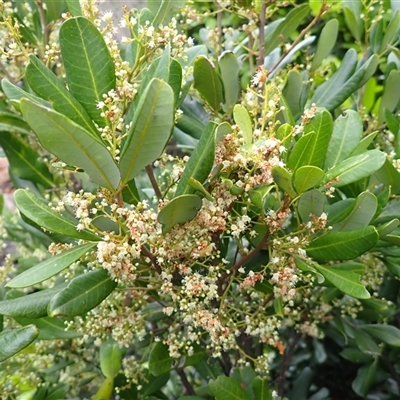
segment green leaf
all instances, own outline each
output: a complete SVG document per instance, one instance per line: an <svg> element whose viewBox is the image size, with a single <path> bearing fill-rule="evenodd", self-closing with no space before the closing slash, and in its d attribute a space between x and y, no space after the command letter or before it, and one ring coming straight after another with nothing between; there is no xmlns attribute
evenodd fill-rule
<svg viewBox="0 0 400 400"><path fill-rule="evenodd" d="M69 89L71 93L82 105L86 110L92 119L101 127L107 125L107 120L99 114L102 114L97 107L97 102L104 100L102 96L115 88L116 81L114 63L103 37L95 25L90 21L83 17L76 17L66 20L61 27L59 35L60 39L60 47L63 61L66 72Z"/></svg>
<svg viewBox="0 0 400 400"><path fill-rule="evenodd" d="M49 171L46 164L42 161L40 156L32 147L28 142L9 132L0 132L0 145L6 154L9 162L12 174L21 179L28 180L34 183L42 185L46 189L54 187L54 183L52 174Z"/></svg>
<svg viewBox="0 0 400 400"><path fill-rule="evenodd" d="M302 194L299 200L298 207L298 212L303 222L307 222L311 220L310 216L315 216L319 217L323 213L325 200L325 197L319 190L315 189L314 190L308 191Z"/></svg>
<svg viewBox="0 0 400 400"><path fill-rule="evenodd" d="M22 89L15 85L11 83L6 79L4 78L1 82L2 89L4 93L10 101L13 106L20 112L20 101L22 98L26 98L32 101L37 104L40 104L49 108L51 108L50 103L32 94L28 93Z"/></svg>
<svg viewBox="0 0 400 400"><path fill-rule="evenodd" d="M23 135L29 135L31 132L29 125L24 121L22 117L8 112L0 111L0 131L2 132L6 131L17 132ZM391 117L394 118L396 117Z"/></svg>
<svg viewBox="0 0 400 400"><path fill-rule="evenodd" d="M188 184L190 177L202 183L206 180L212 168L215 154L215 132L217 125L211 122L206 125L198 143L183 171L176 190L175 195L177 197L184 194L194 193L194 191Z"/></svg>
<svg viewBox="0 0 400 400"><path fill-rule="evenodd" d="M252 384L252 386L254 393L254 398L258 400L272 400L272 396L271 391L269 387L268 380L264 378L264 379L257 376L254 380Z"/></svg>
<svg viewBox="0 0 400 400"><path fill-rule="evenodd" d="M361 4L360 0L352 1L354 0L343 0L344 13L345 19L346 24L356 41L360 41L363 34L364 28L364 22L360 16L362 13Z"/></svg>
<svg viewBox="0 0 400 400"><path fill-rule="evenodd" d="M15 288L22 288L35 285L57 274L79 259L79 258L88 252L97 245L92 243L78 246L65 251L55 256L52 256L33 267L26 270L14 278L6 284L6 287Z"/></svg>
<svg viewBox="0 0 400 400"><path fill-rule="evenodd" d="M53 108L60 113L64 115L97 137L100 133L95 128L91 119L86 111L82 106L71 94L64 86L60 80L35 56L32 53L29 57L29 63L26 69L26 78L32 90L42 98L50 102Z"/></svg>
<svg viewBox="0 0 400 400"><path fill-rule="evenodd" d="M357 198L355 202L352 206L352 209L349 215L343 220L339 223L334 225L332 231L349 231L362 228L368 226L377 211L378 203L377 199L375 195L369 192L362 192Z"/></svg>
<svg viewBox="0 0 400 400"><path fill-rule="evenodd" d="M285 168L277 166L274 166L271 171L272 173L273 178L278 187L290 196L290 197L295 198L297 195L293 187L292 182L292 176Z"/></svg>
<svg viewBox="0 0 400 400"><path fill-rule="evenodd" d="M318 185L324 176L325 175L324 171L319 168L314 166L307 165L301 167L297 169L294 175L293 180L294 187L299 194L303 193L312 188Z"/></svg>
<svg viewBox="0 0 400 400"><path fill-rule="evenodd" d="M336 266L325 267L314 263L313 266L314 268L336 287L344 293L355 298L360 299L366 299L370 298L370 294L366 289L360 282L360 275L356 273L349 271L344 270L334 267Z"/></svg>
<svg viewBox="0 0 400 400"><path fill-rule="evenodd" d="M269 24L265 33L265 43L264 56L266 56L272 51L280 45L283 41L287 41L291 35L295 32L298 27L309 14L310 10L308 4L301 4L296 7L289 12L286 17L281 19L282 20L275 25L273 29L267 29L270 27Z"/></svg>
<svg viewBox="0 0 400 400"><path fill-rule="evenodd" d="M372 386L375 382L377 376L378 366L378 358L375 358L373 362L369 364L364 365L358 369L356 377L352 383L352 388L356 394L364 398L367 394Z"/></svg>
<svg viewBox="0 0 400 400"><path fill-rule="evenodd" d="M392 11L392 18L390 22L386 28L384 36L381 42L381 46L379 50L380 53L384 52L387 48L388 46L393 44L398 41L399 36L400 18L400 10L397 10L397 12L394 8Z"/></svg>
<svg viewBox="0 0 400 400"><path fill-rule="evenodd" d="M97 241L101 239L98 236L86 230L78 231L77 228L77 221L68 219L54 211L43 201L38 198L33 194L23 189L17 189L14 194L14 200L18 209L28 218L44 229L52 232L61 234L78 239Z"/></svg>
<svg viewBox="0 0 400 400"><path fill-rule="evenodd" d="M202 205L202 200L199 196L191 194L187 194L180 196L176 197L164 206L160 211L158 215L158 220L163 226L162 230L164 234L170 232L173 227L178 224L183 224L191 220L196 216Z"/></svg>
<svg viewBox="0 0 400 400"><path fill-rule="evenodd" d="M153 375L158 376L170 371L172 367L172 359L169 354L168 346L161 343L162 342L157 342L153 347L150 353L149 358L149 370Z"/></svg>
<svg viewBox="0 0 400 400"><path fill-rule="evenodd" d="M11 299L0 301L0 314L14 317L35 318L40 318L47 315L47 307L51 299L61 291L62 291L65 285L60 285L53 288L43 290L34 293Z"/></svg>
<svg viewBox="0 0 400 400"><path fill-rule="evenodd" d="M370 150L362 154L350 157L328 171L325 176L321 184L324 185L328 183L335 187L340 187L357 181L371 175L381 168L386 159L386 155L384 153L377 150Z"/></svg>
<svg viewBox="0 0 400 400"><path fill-rule="evenodd" d="M161 0L161 3L159 8L154 18L153 22L153 26L157 28L160 24L161 24L165 25L166 21L168 21L172 15L171 16L171 11L185 6L185 1L183 0Z"/></svg>
<svg viewBox="0 0 400 400"><path fill-rule="evenodd" d="M244 145L250 145L253 140L253 132L252 123L248 112L246 108L240 104L236 104L233 109L233 117L235 122L239 127L242 133L244 140Z"/></svg>
<svg viewBox="0 0 400 400"><path fill-rule="evenodd" d="M122 191L123 200L127 203L136 205L140 200L140 196L134 179L133 179L126 183L126 185Z"/></svg>
<svg viewBox="0 0 400 400"><path fill-rule="evenodd" d="M229 115L233 107L236 103L238 99L240 90L240 82L239 77L240 67L237 58L233 53L229 51L224 51L219 58L218 63L220 74L222 81L224 90L223 91L225 95L225 105L226 111Z"/></svg>
<svg viewBox="0 0 400 400"><path fill-rule="evenodd" d="M355 258L366 252L376 244L379 238L379 234L375 228L370 226L364 228L342 232L334 232L328 233L312 241L306 250L309 256L320 262L326 262L336 260L350 260Z"/></svg>
<svg viewBox="0 0 400 400"><path fill-rule="evenodd" d="M303 111L303 92L304 86L303 77L299 71L295 70L290 70L287 76L287 80L283 89L282 93L291 112L294 118L296 119L300 116Z"/></svg>
<svg viewBox="0 0 400 400"><path fill-rule="evenodd" d="M368 150L368 149L375 138L379 132L378 131L372 132L374 133L369 134L363 138L361 140L357 146L355 148L350 155L353 156L361 154Z"/></svg>
<svg viewBox="0 0 400 400"><path fill-rule="evenodd" d="M48 305L47 311L49 316L54 317L61 317L59 316L71 317L81 315L91 310L103 301L117 286L116 282L112 281L109 276L107 271L103 269L98 269L76 277L70 281L66 288L53 297Z"/></svg>
<svg viewBox="0 0 400 400"><path fill-rule="evenodd" d="M94 182L113 191L117 188L120 180L118 168L112 156L104 144L90 133L63 115L57 112L35 104L26 99L21 99L21 106L22 112L26 120L36 134L42 146L67 164L82 168Z"/></svg>
<svg viewBox="0 0 400 400"><path fill-rule="evenodd" d="M40 332L38 338L40 340L52 340L63 339L67 340L82 337L83 334L70 330L66 330L66 320L52 318L48 317L40 318L28 318L14 317L15 320L20 324L24 326L32 324L36 326Z"/></svg>
<svg viewBox="0 0 400 400"><path fill-rule="evenodd" d="M250 399L245 391L241 386L235 379L224 376L219 376L216 380L209 382L209 387L210 391L214 397L215 396L216 400L250 400Z"/></svg>
<svg viewBox="0 0 400 400"><path fill-rule="evenodd" d="M327 81L317 88L313 97L310 102L310 104L315 104L320 107L323 107L329 110L333 110L339 106L365 82L375 71L379 61L378 57L375 55L371 56L363 65L356 69L357 63L357 54L354 49L350 49L345 55L338 71L327 80Z"/></svg>
<svg viewBox="0 0 400 400"><path fill-rule="evenodd" d="M114 386L114 378L106 377L108 378L105 378L97 392L96 392L92 398L92 400L109 400L111 397L113 392Z"/></svg>
<svg viewBox="0 0 400 400"><path fill-rule="evenodd" d="M336 43L337 38L339 29L339 24L338 20L334 18L327 21L320 34L317 46L311 66L311 72L315 71L319 67L323 61L330 53Z"/></svg>
<svg viewBox="0 0 400 400"><path fill-rule="evenodd" d="M39 334L38 330L33 324L28 326L4 331L0 333L0 362L2 362L16 354L28 346L36 339Z"/></svg>
<svg viewBox="0 0 400 400"><path fill-rule="evenodd" d="M288 168L294 171L298 168L304 165L308 164L309 155L308 153L310 148L314 147L316 142L315 139L315 132L311 132L301 136L299 140L295 144L290 152L287 164Z"/></svg>
<svg viewBox="0 0 400 400"><path fill-rule="evenodd" d="M70 14L76 17L77 16L82 16L82 11L81 9L79 0L66 0L66 4L69 12L70 12Z"/></svg>
<svg viewBox="0 0 400 400"><path fill-rule="evenodd" d="M325 161L325 168L326 170L338 165L349 156L357 146L362 138L363 132L363 124L358 112L351 110L346 110L345 114L340 116L334 121L333 131L328 148Z"/></svg>
<svg viewBox="0 0 400 400"><path fill-rule="evenodd" d="M173 59L171 59L170 67L169 72L168 83L172 89L174 94L174 99L175 99L174 103L176 107L178 104L181 91L182 83L182 68L180 64L177 60Z"/></svg>
<svg viewBox="0 0 400 400"><path fill-rule="evenodd" d="M263 185L265 186L260 186L248 191L248 194L252 203L261 209L263 209L264 205L264 202L265 198L274 187L273 185Z"/></svg>
<svg viewBox="0 0 400 400"><path fill-rule="evenodd" d="M119 164L121 173L122 183L128 182L141 172L145 167L154 161L160 156L166 145L170 137L173 125L174 117L174 95L170 86L166 83L158 79L152 79L141 97L132 120L132 124L122 150Z"/></svg>
<svg viewBox="0 0 400 400"><path fill-rule="evenodd" d="M223 84L220 76L215 67L210 60L203 56L199 56L195 61L193 74L194 80L194 86L212 109L217 112L221 109L221 104L224 100Z"/></svg>
<svg viewBox="0 0 400 400"><path fill-rule="evenodd" d="M390 325L376 324L372 324L368 325L360 325L359 328L375 338L391 346L400 347L400 330L394 326Z"/></svg>
<svg viewBox="0 0 400 400"><path fill-rule="evenodd" d="M103 343L100 348L100 367L104 376L108 378L115 378L119 373L121 369L122 365L122 352L118 344L114 340L110 340Z"/></svg>
<svg viewBox="0 0 400 400"><path fill-rule="evenodd" d="M396 108L400 100L400 93L397 89L400 85L400 71L392 69L394 70L391 70L387 79L386 78L385 87L380 104L378 120L378 126L386 122L385 111L386 110L393 112Z"/></svg>

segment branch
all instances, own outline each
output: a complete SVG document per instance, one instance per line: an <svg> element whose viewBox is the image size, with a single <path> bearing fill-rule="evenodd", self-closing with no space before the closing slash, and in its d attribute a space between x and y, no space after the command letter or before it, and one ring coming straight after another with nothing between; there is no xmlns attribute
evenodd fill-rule
<svg viewBox="0 0 400 400"><path fill-rule="evenodd" d="M156 180L153 171L153 167L150 163L145 169L147 173L150 180L152 186L156 195L159 200L163 197Z"/></svg>
<svg viewBox="0 0 400 400"><path fill-rule="evenodd" d="M265 31L266 17L267 1L265 0L262 3L260 12L260 16L259 37L259 53L258 57L257 66L259 67L264 65L265 40Z"/></svg>
<svg viewBox="0 0 400 400"><path fill-rule="evenodd" d="M42 0L36 0L36 2L40 19L40 20L42 27L44 47L43 51L45 51L46 46L48 43L49 39L49 35L47 23Z"/></svg>
<svg viewBox="0 0 400 400"><path fill-rule="evenodd" d="M278 384L278 394L279 396L283 396L284 390L284 386L286 378L286 374L288 369L295 350L302 336L302 334L301 333L297 333L293 341L286 352L285 353L284 357L281 371L279 377L277 378Z"/></svg>
<svg viewBox="0 0 400 400"><path fill-rule="evenodd" d="M141 247L141 252L147 257L151 260L153 267L154 270L159 274L163 273L162 272L161 268L157 261L155 256L144 246Z"/></svg>
<svg viewBox="0 0 400 400"><path fill-rule="evenodd" d="M176 370L185 388L185 394L190 395L195 395L195 392L192 385L191 384L188 380L183 368L180 368Z"/></svg>
<svg viewBox="0 0 400 400"><path fill-rule="evenodd" d="M327 3L326 5L326 0L324 0L318 13L310 23L307 27L302 30L299 35L289 48L283 52L282 56L279 59L269 71L268 70L269 74L275 70L287 55L296 45L300 43L300 42L308 32L319 20L328 8Z"/></svg>

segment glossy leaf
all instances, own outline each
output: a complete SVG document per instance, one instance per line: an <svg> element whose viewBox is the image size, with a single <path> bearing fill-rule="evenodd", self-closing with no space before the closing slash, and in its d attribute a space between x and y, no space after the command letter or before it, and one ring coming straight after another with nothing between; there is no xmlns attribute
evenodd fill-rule
<svg viewBox="0 0 400 400"><path fill-rule="evenodd" d="M42 146L67 164L82 168L95 183L108 188L112 191L118 187L120 177L118 169L112 156L105 146L102 142L80 126L60 113L35 104L27 99L21 99L21 110L26 120L36 134Z"/></svg>
<svg viewBox="0 0 400 400"><path fill-rule="evenodd" d="M14 131L19 133L23 135L29 135L31 132L29 125L25 122L21 116L5 111L0 111L0 132L7 131Z"/></svg>
<svg viewBox="0 0 400 400"><path fill-rule="evenodd" d="M386 155L384 153L377 150L371 150L359 155L353 156L345 160L340 164L334 167L327 172L321 184L326 184L329 182L331 186L340 187L357 181L371 175L381 168L386 159Z"/></svg>
<svg viewBox="0 0 400 400"><path fill-rule="evenodd" d="M260 400L272 400L272 394L270 389L269 386L268 380L264 378L257 376L254 380L252 384L252 386L254 393L255 399Z"/></svg>
<svg viewBox="0 0 400 400"><path fill-rule="evenodd" d="M346 218L339 223L334 225L332 231L349 231L362 228L368 226L375 214L377 210L378 204L377 199L375 195L369 192L362 192L357 198L355 202L352 206L352 210Z"/></svg>
<svg viewBox="0 0 400 400"><path fill-rule="evenodd" d="M256 189L249 190L249 192L248 193L252 203L261 209L264 207L264 200L265 198L273 188L275 186L271 185L264 185L266 186L261 186L254 188Z"/></svg>
<svg viewBox="0 0 400 400"><path fill-rule="evenodd" d="M110 378L115 378L119 373L122 366L122 352L118 344L114 340L110 340L103 343L100 347L100 367L102 372L105 377Z"/></svg>
<svg viewBox="0 0 400 400"><path fill-rule="evenodd" d="M314 131L309 133L301 136L299 140L295 144L290 152L287 164L288 168L292 169L294 172L298 168L304 165L308 165L309 154L309 150L314 147L316 142L315 137L316 135Z"/></svg>
<svg viewBox="0 0 400 400"><path fill-rule="evenodd" d="M165 23L172 15L170 14L173 9L181 8L185 5L185 1L183 0L161 0L160 5L156 14L153 21L152 21L154 26L157 27L161 24L165 25Z"/></svg>
<svg viewBox="0 0 400 400"><path fill-rule="evenodd" d="M193 73L194 81L194 86L208 104L215 112L219 111L224 100L223 84L221 78L214 65L205 56L200 56L195 60Z"/></svg>
<svg viewBox="0 0 400 400"><path fill-rule="evenodd" d="M42 185L46 189L54 187L54 180L46 165L39 155L26 140L24 140L13 134L5 131L6 132L0 132L0 145L6 154L10 165L11 172L20 179L28 180L36 184Z"/></svg>
<svg viewBox="0 0 400 400"><path fill-rule="evenodd" d="M164 206L160 211L158 215L158 220L163 226L163 233L165 234L171 231L174 226L178 224L183 224L191 220L196 216L202 205L202 201L200 197L196 195L192 194L188 194L176 197Z"/></svg>
<svg viewBox="0 0 400 400"><path fill-rule="evenodd" d="M385 33L382 39L381 44L379 51L381 53L386 50L388 46L393 44L398 41L399 37L400 17L400 10L397 10L397 12L394 8L392 11L393 16L390 22L386 28Z"/></svg>
<svg viewBox="0 0 400 400"><path fill-rule="evenodd" d="M293 180L294 187L299 194L303 193L312 188L316 187L325 175L324 171L317 167L309 165L301 167L297 169L294 175Z"/></svg>
<svg viewBox="0 0 400 400"><path fill-rule="evenodd" d="M141 172L145 167L154 161L160 156L168 141L172 131L174 116L174 95L170 86L166 83L158 79L152 79L141 97L132 120L132 124L122 150L119 164L121 173L122 183L128 182Z"/></svg>
<svg viewBox="0 0 400 400"><path fill-rule="evenodd" d="M54 317L61 317L59 316L71 317L84 314L102 302L115 288L117 284L111 280L106 270L102 269L97 269L74 278L70 281L66 288L61 291L51 299L47 309L49 316Z"/></svg>
<svg viewBox="0 0 400 400"><path fill-rule="evenodd" d="M295 70L290 70L287 76L287 80L282 92L283 95L286 101L286 103L295 119L303 112L303 106L304 106L302 98L304 85L303 77L299 71Z"/></svg>
<svg viewBox="0 0 400 400"><path fill-rule="evenodd" d="M209 382L209 388L213 396L215 396L216 400L250 400L250 399L245 391L241 386L239 382L232 378L224 376L219 376L216 380Z"/></svg>
<svg viewBox="0 0 400 400"><path fill-rule="evenodd" d="M215 154L215 131L217 126L215 123L209 122L203 131L199 141L188 162L185 167L179 182L175 193L175 197L185 194L194 193L194 190L188 184L190 177L202 183L206 180L212 168Z"/></svg>
<svg viewBox="0 0 400 400"><path fill-rule="evenodd" d="M28 346L36 339L39 334L38 330L33 324L28 326L14 329L6 330L0 333L0 362L2 362L16 354Z"/></svg>
<svg viewBox="0 0 400 400"><path fill-rule="evenodd" d="M170 371L172 366L172 359L169 354L168 346L165 345L158 341L153 347L150 353L149 358L149 370L153 375L158 376Z"/></svg>
<svg viewBox="0 0 400 400"><path fill-rule="evenodd" d="M313 267L329 281L336 287L344 293L355 298L362 299L366 299L370 298L370 294L366 289L360 282L360 275L353 272L340 269L333 266L327 267L316 264L313 264Z"/></svg>
<svg viewBox="0 0 400 400"><path fill-rule="evenodd" d="M359 328L375 338L391 346L400 347L400 329L396 327L391 325L375 324L368 325L360 325Z"/></svg>
<svg viewBox="0 0 400 400"><path fill-rule="evenodd" d="M238 99L240 90L240 85L239 76L240 68L239 63L236 56L232 52L226 51L221 54L218 61L218 64L223 85L225 97L225 104L226 112L230 114L233 107L236 103Z"/></svg>
<svg viewBox="0 0 400 400"><path fill-rule="evenodd" d="M106 377L108 378L105 378L98 390L94 395L91 400L109 400L111 397L113 392L114 386L114 378Z"/></svg>
<svg viewBox="0 0 400 400"><path fill-rule="evenodd" d="M329 144L325 162L325 169L329 169L340 164L344 160L352 153L359 143L362 138L363 132L363 124L358 112L351 110L347 110L344 115L339 116L334 122L333 131Z"/></svg>
<svg viewBox="0 0 400 400"><path fill-rule="evenodd" d="M11 299L0 301L0 314L13 317L36 318L40 318L47 315L47 307L51 299L61 291L66 285L60 285L53 288L42 290L34 293Z"/></svg>
<svg viewBox="0 0 400 400"><path fill-rule="evenodd" d="M388 78L386 79L384 92L380 104L380 109L378 119L378 125L384 124L386 120L385 115L385 110L392 112L395 110L400 100L400 93L397 89L400 85L400 71L396 70L392 70L389 74Z"/></svg>
<svg viewBox="0 0 400 400"><path fill-rule="evenodd" d="M103 100L103 94L107 94L111 90L115 88L116 81L114 63L103 37L95 25L90 21L83 17L77 17L66 20L60 28L60 47L63 61L66 72L69 89L71 93L82 105L90 116L99 126L103 126L107 125L107 120L100 116L101 112L97 107L97 103Z"/></svg>
<svg viewBox="0 0 400 400"><path fill-rule="evenodd" d="M378 357L372 363L364 365L358 369L356 377L352 383L352 390L360 396L365 397L372 386L375 382L378 368Z"/></svg>
<svg viewBox="0 0 400 400"><path fill-rule="evenodd" d="M351 260L366 252L376 244L379 238L379 234L375 228L371 226L351 231L341 232L336 232L328 233L312 241L306 250L308 255L320 262L326 262L336 260Z"/></svg>
<svg viewBox="0 0 400 400"><path fill-rule="evenodd" d="M233 117L235 122L239 127L244 139L244 144L249 145L253 142L253 131L252 124L249 113L245 107L240 104L235 104L233 111Z"/></svg>
<svg viewBox="0 0 400 400"><path fill-rule="evenodd" d="M26 70L26 78L32 90L42 98L50 102L53 108L60 113L64 115L97 137L99 134L87 112L82 106L71 94L57 77L34 55L30 55L29 59L29 63Z"/></svg>
<svg viewBox="0 0 400 400"><path fill-rule="evenodd" d="M66 0L66 4L69 12L70 12L71 15L76 16L82 16L82 11L81 9L79 0Z"/></svg>
<svg viewBox="0 0 400 400"><path fill-rule="evenodd" d="M353 156L361 154L367 151L373 141L377 135L379 131L372 132L374 133L369 134L360 140L360 141L350 155Z"/></svg>
<svg viewBox="0 0 400 400"><path fill-rule="evenodd" d="M14 194L14 200L20 212L41 227L51 232L62 234L73 238L96 241L100 240L100 238L94 234L86 230L78 231L77 228L77 221L68 219L53 210L43 201L38 198L32 193L22 189L17 189Z"/></svg>
<svg viewBox="0 0 400 400"><path fill-rule="evenodd" d="M133 179L126 183L126 185L122 191L123 201L129 204L137 204L140 200L140 196L134 179Z"/></svg>
<svg viewBox="0 0 400 400"><path fill-rule="evenodd" d="M2 79L1 83L2 89L4 93L10 101L13 106L20 112L20 101L22 98L26 98L38 104L51 108L50 103L44 100L37 96L27 92L15 85L10 82L6 79Z"/></svg>
<svg viewBox="0 0 400 400"><path fill-rule="evenodd" d="M343 0L344 13L345 19L346 24L353 36L359 42L364 32L364 26L363 19L360 17L362 12L361 6L361 2L358 0L355 1L351 0Z"/></svg>
<svg viewBox="0 0 400 400"><path fill-rule="evenodd" d="M274 166L271 171L272 173L273 178L278 187L286 193L291 197L293 198L297 196L297 195L293 187L292 180L292 175L285 168L277 166Z"/></svg>
<svg viewBox="0 0 400 400"><path fill-rule="evenodd" d="M182 82L182 68L180 64L177 60L173 59L171 59L169 74L168 79L168 83L172 89L174 94L174 99L175 99L174 103L176 107L177 106L179 101L179 97L181 92Z"/></svg>
<svg viewBox="0 0 400 400"><path fill-rule="evenodd" d="M319 190L315 189L306 192L302 194L299 200L298 207L298 212L303 222L307 222L311 220L311 216L315 216L319 217L323 212L324 208L325 197Z"/></svg>
<svg viewBox="0 0 400 400"><path fill-rule="evenodd" d="M82 256L90 251L96 244L87 244L78 246L65 251L55 256L52 256L33 267L26 270L7 283L6 287L17 288L22 288L34 285L43 281L57 274L79 259Z"/></svg>
<svg viewBox="0 0 400 400"><path fill-rule="evenodd" d="M288 40L291 35L295 32L297 28L304 20L309 14L310 10L308 4L300 4L289 12L286 17L281 19L276 25L274 25L272 29L268 29L269 25L265 33L265 43L264 56L266 56L273 50L277 47L284 41Z"/></svg>
<svg viewBox="0 0 400 400"><path fill-rule="evenodd" d="M339 29L339 23L337 19L331 19L327 21L320 34L317 46L311 66L311 71L315 71L320 65L323 61L330 53L336 43L337 38Z"/></svg>
<svg viewBox="0 0 400 400"><path fill-rule="evenodd" d="M81 337L84 335L72 330L66 330L66 320L47 317L39 318L28 318L14 317L15 320L20 324L24 326L32 324L38 328L40 332L38 338L40 340L52 340L63 339L67 340Z"/></svg>

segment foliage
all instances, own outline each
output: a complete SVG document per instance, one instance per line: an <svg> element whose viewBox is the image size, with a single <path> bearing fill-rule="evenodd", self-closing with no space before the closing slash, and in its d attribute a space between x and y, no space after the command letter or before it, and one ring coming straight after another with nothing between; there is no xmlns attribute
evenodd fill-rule
<svg viewBox="0 0 400 400"><path fill-rule="evenodd" d="M59 398L221 400L295 399L364 398L392 399L400 396L399 330L396 312L399 303L400 245L400 162L400 54L398 50L400 13L396 1L356 0L295 2L251 1L151 1L145 10L126 9L118 27L128 35L117 42L112 12L100 13L92 0L0 2L2 97L0 105L0 145L9 162L16 212L1 205L4 243L15 242L17 250L7 256L1 268L0 380L3 398L55 399Z"/></svg>

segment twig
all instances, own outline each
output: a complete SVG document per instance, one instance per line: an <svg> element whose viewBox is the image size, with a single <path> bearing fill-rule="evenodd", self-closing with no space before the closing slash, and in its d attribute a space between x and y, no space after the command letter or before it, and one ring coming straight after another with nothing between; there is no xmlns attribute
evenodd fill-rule
<svg viewBox="0 0 400 400"><path fill-rule="evenodd" d="M269 232L267 232L267 233L263 238L259 244L250 252L235 263L229 271L229 275L227 272L221 275L221 276L218 281L218 291L221 296L223 292L222 287L223 282L227 279L228 276L232 276L241 266L257 254L264 248L268 240L269 236Z"/></svg>
<svg viewBox="0 0 400 400"><path fill-rule="evenodd" d="M258 67L264 65L265 39L265 31L266 17L267 1L265 0L262 3L260 12L260 16L259 37L259 52L257 64Z"/></svg>
<svg viewBox="0 0 400 400"><path fill-rule="evenodd" d="M156 180L153 171L153 166L150 164L145 168L150 181L156 195L159 200L163 197Z"/></svg>
<svg viewBox="0 0 400 400"><path fill-rule="evenodd" d="M161 274L162 271L160 266L157 261L156 257L144 246L141 247L141 252L151 260L154 270L159 274Z"/></svg>
<svg viewBox="0 0 400 400"><path fill-rule="evenodd" d="M48 43L49 39L49 35L47 23L46 16L44 11L43 2L42 0L36 0L39 15L41 24L42 25L43 39L44 50L45 52L45 48Z"/></svg>
<svg viewBox="0 0 400 400"><path fill-rule="evenodd" d="M218 38L218 43L219 51L221 51L222 47L222 36L223 32L222 27L222 13L223 9L219 3L220 2L216 1L217 13L217 20Z"/></svg>
<svg viewBox="0 0 400 400"><path fill-rule="evenodd" d="M279 396L283 396L284 390L284 386L286 378L286 373L290 365L290 362L293 356L295 350L302 336L302 334L301 333L297 333L293 341L286 352L285 353L284 357L281 371L279 377L277 378L278 382L278 394Z"/></svg>
<svg viewBox="0 0 400 400"><path fill-rule="evenodd" d="M327 8L326 0L324 0L318 13L310 23L307 27L302 30L299 35L289 48L285 50L280 58L268 72L270 74L275 70L287 55L296 45L300 43L300 42L308 32L319 20L323 14L324 14L328 7Z"/></svg>
<svg viewBox="0 0 400 400"><path fill-rule="evenodd" d="M184 394L189 395L195 395L195 392L193 387L189 381L188 380L183 368L180 368L176 370L185 388L186 393Z"/></svg>

